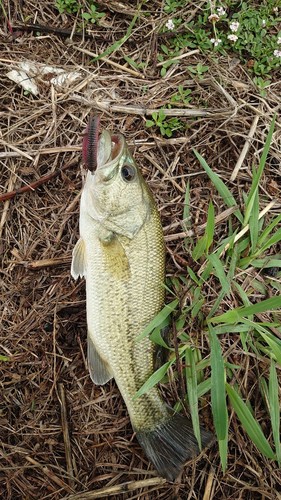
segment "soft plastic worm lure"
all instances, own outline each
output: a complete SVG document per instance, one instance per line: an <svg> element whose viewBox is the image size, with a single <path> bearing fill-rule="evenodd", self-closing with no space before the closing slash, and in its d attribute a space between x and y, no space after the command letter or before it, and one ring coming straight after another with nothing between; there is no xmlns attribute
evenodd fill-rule
<svg viewBox="0 0 281 500"><path fill-rule="evenodd" d="M82 145L83 153L83 160L85 165L88 170L93 171L97 168L97 153L99 132L100 118L99 116L91 116L83 139L83 147Z"/></svg>

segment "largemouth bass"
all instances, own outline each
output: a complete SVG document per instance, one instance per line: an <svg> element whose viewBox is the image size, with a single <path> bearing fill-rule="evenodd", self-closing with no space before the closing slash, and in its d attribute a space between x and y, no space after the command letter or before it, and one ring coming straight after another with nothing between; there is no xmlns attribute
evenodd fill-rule
<svg viewBox="0 0 281 500"><path fill-rule="evenodd" d="M160 218L152 195L128 149L123 135L105 130L99 137L99 118L91 118L84 140L83 155L87 170L80 206L80 238L73 251L71 274L76 279L80 276L86 277L86 299L88 340L88 364L91 377L94 383L103 385L114 378L126 404L132 425L140 444L160 475L172 481L177 477L186 459L199 452L190 421L167 406L162 399L156 387L140 397L134 398L135 394L154 371L154 344L147 338L135 340L162 307L164 302L165 250ZM206 445L212 435L202 429L202 444Z"/></svg>

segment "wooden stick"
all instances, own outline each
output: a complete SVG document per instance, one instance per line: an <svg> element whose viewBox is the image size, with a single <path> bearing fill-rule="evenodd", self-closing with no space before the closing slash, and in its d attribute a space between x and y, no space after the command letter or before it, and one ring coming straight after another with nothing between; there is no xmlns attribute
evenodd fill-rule
<svg viewBox="0 0 281 500"><path fill-rule="evenodd" d="M71 160L66 164L61 167L61 168L42 177L36 181L28 185L22 187L16 190L5 193L1 195L0 196L0 202L3 202L10 199L14 198L16 195L21 194L28 191L31 191L52 179L58 175L63 171L67 169L71 166L78 162L77 161L77 160L78 159L74 158Z"/></svg>
<svg viewBox="0 0 281 500"><path fill-rule="evenodd" d="M120 70L131 74L136 77L143 79L144 79L144 75L125 66L123 66L105 57L101 57L100 60L107 63L116 68ZM76 46L74 48L79 51L88 55L94 58L100 57L95 53L83 48Z"/></svg>
<svg viewBox="0 0 281 500"><path fill-rule="evenodd" d="M49 468L45 465L43 465L31 457L27 455L25 458L28 462L37 467L41 469L44 474L61 488L62 488L69 493L73 493L73 489L63 481Z"/></svg>
<svg viewBox="0 0 281 500"><path fill-rule="evenodd" d="M259 214L258 219L259 220L269 211L271 210L276 203L276 200L272 200ZM249 228L249 224L247 224L235 237L233 243L236 243L242 236L248 232ZM220 256L230 247L230 246L229 242L224 248L221 253Z"/></svg>
<svg viewBox="0 0 281 500"><path fill-rule="evenodd" d="M167 483L166 479L158 477L154 477L154 478L124 483L114 486L106 487L99 489L95 491L86 492L82 492L69 496L67 500L89 500L102 498L106 498L112 495L125 493L127 492L134 491L140 488L148 487L153 486L161 486Z"/></svg>
<svg viewBox="0 0 281 500"><path fill-rule="evenodd" d="M164 236L165 241L172 241L183 238L190 237L194 236L195 232L195 231L191 230L174 234L169 234ZM228 218L229 216L237 210L237 206L235 206L227 209L215 217L215 224L217 224ZM207 224L208 223L204 223L196 228L196 234L202 234L206 228Z"/></svg>
<svg viewBox="0 0 281 500"><path fill-rule="evenodd" d="M235 166L231 176L229 180L234 181L241 167L250 147L251 146L253 137L255 133L260 116L256 115L252 123L249 133L240 155Z"/></svg>
<svg viewBox="0 0 281 500"><path fill-rule="evenodd" d="M150 116L154 113L159 113L160 109L166 116L171 117L177 116L178 117L197 117L224 118L234 113L228 108L206 110L199 108L186 109L186 108L169 109L155 108L147 108L143 106L133 105L125 105L113 104L112 101L103 101L96 99L89 99L74 93L70 98L75 101L102 110L114 113L115 112L144 116ZM168 139L165 139L166 142Z"/></svg>
<svg viewBox="0 0 281 500"><path fill-rule="evenodd" d="M65 450L66 464L67 470L69 477L68 481L70 487L74 489L74 482L73 477L74 475L72 462L71 445L69 434L68 422L67 415L67 411L65 394L64 385L61 383L58 384L59 394L60 398L59 399L61 407L61 419L63 434Z"/></svg>

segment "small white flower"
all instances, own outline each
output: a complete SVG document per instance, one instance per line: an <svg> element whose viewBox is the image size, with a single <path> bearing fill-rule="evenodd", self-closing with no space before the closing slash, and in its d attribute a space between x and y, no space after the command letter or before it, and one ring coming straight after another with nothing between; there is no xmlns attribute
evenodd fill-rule
<svg viewBox="0 0 281 500"><path fill-rule="evenodd" d="M225 9L222 7L218 7L217 10L218 15L221 16L225 15L226 13Z"/></svg>
<svg viewBox="0 0 281 500"><path fill-rule="evenodd" d="M213 43L216 48L222 41L223 40L219 39L211 38L210 40L212 44Z"/></svg>
<svg viewBox="0 0 281 500"><path fill-rule="evenodd" d="M166 23L165 25L167 29L172 30L175 28L175 25L172 19L169 19Z"/></svg>
<svg viewBox="0 0 281 500"><path fill-rule="evenodd" d="M233 32L237 32L240 24L239 22L232 22L229 27L231 28L229 29Z"/></svg>
<svg viewBox="0 0 281 500"><path fill-rule="evenodd" d="M209 21L214 23L218 21L219 21L220 18L219 17L217 14L211 14L208 18Z"/></svg>
<svg viewBox="0 0 281 500"><path fill-rule="evenodd" d="M238 40L238 36L234 34L231 34L226 37L231 41L236 42Z"/></svg>
<svg viewBox="0 0 281 500"><path fill-rule="evenodd" d="M273 11L276 13L278 13L278 7L273 7Z"/></svg>
<svg viewBox="0 0 281 500"><path fill-rule="evenodd" d="M277 50L276 48L273 53L275 57L277 57L281 58L281 50Z"/></svg>
<svg viewBox="0 0 281 500"><path fill-rule="evenodd" d="M281 37L278 37L277 40L277 44L281 44Z"/></svg>
<svg viewBox="0 0 281 500"><path fill-rule="evenodd" d="M266 25L266 20L262 20L262 27L265 27Z"/></svg>

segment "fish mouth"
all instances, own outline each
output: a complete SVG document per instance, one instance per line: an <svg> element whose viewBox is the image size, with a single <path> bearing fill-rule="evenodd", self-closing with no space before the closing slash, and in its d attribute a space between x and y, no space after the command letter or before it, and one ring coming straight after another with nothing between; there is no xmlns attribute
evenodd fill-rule
<svg viewBox="0 0 281 500"><path fill-rule="evenodd" d="M100 134L100 116L91 116L83 139L83 159L86 169L90 170L91 172L115 165L118 161L123 151L125 143L123 135L114 133L104 129Z"/></svg>

